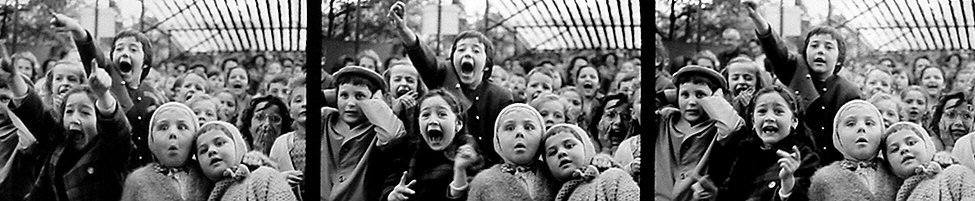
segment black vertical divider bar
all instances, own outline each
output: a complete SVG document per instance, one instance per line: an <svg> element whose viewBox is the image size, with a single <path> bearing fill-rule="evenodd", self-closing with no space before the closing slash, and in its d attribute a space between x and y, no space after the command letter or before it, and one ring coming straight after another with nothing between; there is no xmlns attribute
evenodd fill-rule
<svg viewBox="0 0 975 201"><path fill-rule="evenodd" d="M556 15L553 13L553 9L549 7L548 3L546 1L542 1L543 5L550 17L550 21L552 24L556 24L560 25L558 26L552 31L564 32L558 34L562 39L561 43L562 41L563 48L568 47L570 39L567 39L564 33L568 31L568 27L564 30L558 30L558 28L557 27L561 27L565 28L564 24L566 24L564 20L560 21L556 21L555 17L558 16L562 16L560 15ZM552 7L556 7L554 4ZM559 8L554 8L557 9Z"/></svg>
<svg viewBox="0 0 975 201"><path fill-rule="evenodd" d="M279 34L280 38L273 42L276 44L276 50L280 51L285 50L284 45L285 41L289 39L285 33L287 27L290 27L284 25L284 16L282 12L283 8L280 0L276 0L277 6L276 10L277 10L278 15L275 17L279 20L278 21L277 27L280 27L277 30ZM274 27L273 24L272 27Z"/></svg>
<svg viewBox="0 0 975 201"><path fill-rule="evenodd" d="M593 28L598 31L602 31L602 33L598 39L600 43L600 49L607 49L610 47L608 34L606 32L604 19L600 15L601 11L601 7L599 5L598 0L595 4L596 15L594 16L599 16L599 18L593 17L593 9L591 8L588 9L590 15L590 19L593 23Z"/></svg>
<svg viewBox="0 0 975 201"><path fill-rule="evenodd" d="M612 41L609 41L612 46L611 48L616 49L620 49L621 45L619 43L619 38L617 37L621 37L615 32L615 27L612 26L615 25L615 21L612 15L612 8L609 2L611 1L601 1L605 3L605 10L601 9L600 8L600 13L604 11L606 12L606 16L608 16L609 20L609 26L605 26L605 19L603 19L602 20L604 24L603 30L612 33L606 35L612 35ZM616 13L619 13L618 9ZM600 16L602 17L602 13Z"/></svg>
<svg viewBox="0 0 975 201"><path fill-rule="evenodd" d="M269 51L274 50L273 46L273 34L266 31L270 28L266 26L272 23L273 19L268 19L266 24L264 17L260 15L263 12L258 12L257 17L260 23L260 29L257 31L263 36L264 48L260 51ZM269 12L270 8L270 4L269 0L265 0L265 7L263 8L264 12L265 12ZM256 4L259 4L259 2L255 1ZM259 9L262 7L255 6ZM269 18L271 15L268 13ZM266 63L271 63L270 61Z"/></svg>
<svg viewBox="0 0 975 201"><path fill-rule="evenodd" d="M319 170L321 166L321 143L322 133L321 110L324 100L324 95L321 91L321 60L323 51L321 47L322 41L322 21L321 0L308 0L308 19L306 28L308 37L306 41L306 66L308 99L309 103L307 112L308 120L306 123L307 132L306 139L306 157L312 160L306 160L306 168L304 171L306 189L304 197L317 200L319 199L320 183L322 176Z"/></svg>
<svg viewBox="0 0 975 201"><path fill-rule="evenodd" d="M629 17L631 25L638 25L638 24L638 23L634 21L633 2L632 0L627 0L629 7L628 5L629 11L630 17ZM631 32L631 42L633 45L637 45L636 42L636 38L638 37L636 31L636 27L638 26L630 26ZM634 47L634 49L641 49L636 47L647 47L641 45L639 46ZM638 11L638 13L642 11L642 7L641 10ZM641 29L642 32L646 29ZM639 23L640 24L643 24L641 23L643 22Z"/></svg>
<svg viewBox="0 0 975 201"><path fill-rule="evenodd" d="M208 4L204 3L207 10L210 10L210 15L216 20L217 17L213 17L214 13L213 10L216 10L216 15L218 15L221 23L222 27L217 27L220 29L219 33L227 33L227 35L220 34L224 39L224 51L232 51L237 49L237 45L232 42L227 31L233 31L235 27L229 26L228 23L223 15L223 11L226 8L221 8L217 5L216 1L211 2L213 3L215 8L211 8Z"/></svg>

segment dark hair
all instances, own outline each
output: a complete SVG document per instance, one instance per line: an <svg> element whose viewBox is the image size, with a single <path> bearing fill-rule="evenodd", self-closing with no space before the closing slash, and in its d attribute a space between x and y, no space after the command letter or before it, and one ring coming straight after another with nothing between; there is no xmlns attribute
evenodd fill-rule
<svg viewBox="0 0 975 201"><path fill-rule="evenodd" d="M549 64L554 66L556 64L550 60L545 60L541 62L536 65L536 67L540 66L544 66L545 64Z"/></svg>
<svg viewBox="0 0 975 201"><path fill-rule="evenodd" d="M240 125L237 125L243 136L250 146L254 146L253 135L249 130L252 124L251 120L254 116L255 111L258 104L267 102L267 104L279 107L278 114L282 118L281 127L281 134L291 132L291 126L293 123L288 111L288 107L283 101L276 97L269 95L262 96L252 99L245 109L239 113L238 124Z"/></svg>
<svg viewBox="0 0 975 201"><path fill-rule="evenodd" d="M351 75L353 76L343 76L339 78L335 79L334 86L338 87L344 84L359 85L365 86L371 91L369 92L374 92L378 90L384 90L386 89L381 89L374 83L368 79L360 76Z"/></svg>
<svg viewBox="0 0 975 201"><path fill-rule="evenodd" d="M696 84L703 84L708 86L713 92L719 89L725 89L717 83L712 80L702 77L700 73L693 73L686 76L681 76L680 79L675 78L674 85L679 89L681 84L687 83ZM720 79L725 79L724 77Z"/></svg>
<svg viewBox="0 0 975 201"><path fill-rule="evenodd" d="M494 46L492 42L489 38L483 34L477 31L469 30L470 31L465 31L456 36L451 46L451 51L448 60L452 61L454 56L454 52L456 51L458 42L464 39L472 38L477 40L484 45L485 49L484 50L486 57L486 61L483 68L484 72L482 79L485 80L489 80L490 76L491 76L494 64Z"/></svg>
<svg viewBox="0 0 975 201"><path fill-rule="evenodd" d="M215 76L221 76L222 74L223 73L219 70L212 70L214 71L210 71L206 73L206 78L209 78Z"/></svg>
<svg viewBox="0 0 975 201"><path fill-rule="evenodd" d="M928 57L929 56L924 55L916 58L915 58L911 64L911 67L913 67L919 60L924 59L930 61L932 60Z"/></svg>
<svg viewBox="0 0 975 201"><path fill-rule="evenodd" d="M246 68L244 66L240 65L237 66L230 69L228 69L226 75L225 80L229 80L229 77L235 69L239 69L243 70L244 74L246 77L245 81L246 80L248 80L249 83L250 81L250 75ZM250 87L248 86L243 86L245 87L245 89Z"/></svg>
<svg viewBox="0 0 975 201"><path fill-rule="evenodd" d="M88 98L92 101L94 107L98 99L98 95L91 89L89 85L84 84L71 89L64 95L64 99L58 107L60 109L56 112L57 116L58 122L62 122L64 117L64 112L66 108L68 98L75 94L82 93ZM97 124L96 127L97 129Z"/></svg>
<svg viewBox="0 0 975 201"><path fill-rule="evenodd" d="M804 40L803 44L800 48L799 53L805 58L807 57L806 52L807 47L812 36L821 35L827 35L831 37L837 41L838 56L837 57L836 66L833 73L839 72L842 68L845 61L846 47L846 42L844 38L841 33L837 30L831 27L823 26L819 26L821 27L816 27L809 31Z"/></svg>
<svg viewBox="0 0 975 201"><path fill-rule="evenodd" d="M629 100L628 96L624 94L617 93L603 97L596 102L591 109L590 114L592 114L591 119L589 123L588 128L589 133L598 133L599 121L604 113L605 107L609 102L614 100L618 100L617 107L624 107L628 110L632 110ZM629 112L621 113L621 122L626 122L628 123L631 118ZM628 137L632 134L627 133L625 137ZM598 140L594 140L595 143L598 144ZM628 128L624 128L624 130L629 130ZM598 145L599 147L603 147L602 145Z"/></svg>
<svg viewBox="0 0 975 201"><path fill-rule="evenodd" d="M205 65L201 64L195 64L189 69L203 68L205 71L207 67Z"/></svg>
<svg viewBox="0 0 975 201"><path fill-rule="evenodd" d="M254 55L251 59L251 64L253 65L257 65L256 62L258 58L261 58L265 60L265 65L267 64L267 60L265 56L261 54L256 54L258 55ZM261 68L264 66L253 66L256 68Z"/></svg>
<svg viewBox="0 0 975 201"><path fill-rule="evenodd" d="M229 59L225 59L221 64L220 68L223 70L226 70L224 69L227 63L232 61L239 64L241 63L235 58L227 58Z"/></svg>
<svg viewBox="0 0 975 201"><path fill-rule="evenodd" d="M766 87L762 88L754 92L746 108L745 113L739 114L741 116L749 123L753 122L752 115L754 112L758 98L762 95L772 93L780 95L786 102L788 107L794 114L794 118L798 119L800 116L799 105L796 97L791 91L791 90L778 85L773 85Z"/></svg>
<svg viewBox="0 0 975 201"><path fill-rule="evenodd" d="M933 133L938 134L941 132L938 124L940 123L941 117L944 113L946 108L950 107L954 107L961 106L963 103L971 106L972 103L971 100L966 98L963 92L954 92L944 96L940 99L938 104L935 108L934 113L931 117L931 119L929 128ZM947 105L947 102L951 100L958 100L952 105Z"/></svg>
<svg viewBox="0 0 975 201"><path fill-rule="evenodd" d="M143 63L144 67L140 66L139 68L144 68L140 76L140 80L144 79L148 73L148 69L151 65L153 56L152 48L152 44L148 37L142 33L134 30L127 30L119 33L115 36L112 42L112 49L115 49L115 43L119 40L125 38L132 37L141 44L144 55ZM110 57L114 57L114 51L110 51Z"/></svg>
<svg viewBox="0 0 975 201"><path fill-rule="evenodd" d="M418 119L422 109L419 106L428 99L435 97L441 97L447 104L450 110L456 114L458 121L466 123L461 129L461 130L456 133L454 139L451 143L451 146L458 147L467 140L461 138L462 135L466 135L467 128L464 110L461 107L457 98L447 91L440 89L434 89L421 96L417 100L416 106L413 113L415 116L409 118ZM420 126L407 126L407 128L414 128L414 131L407 131L410 133L415 133L414 140L412 140L422 146L426 146L422 142L422 137L419 131ZM414 123L418 123L418 121L413 121Z"/></svg>

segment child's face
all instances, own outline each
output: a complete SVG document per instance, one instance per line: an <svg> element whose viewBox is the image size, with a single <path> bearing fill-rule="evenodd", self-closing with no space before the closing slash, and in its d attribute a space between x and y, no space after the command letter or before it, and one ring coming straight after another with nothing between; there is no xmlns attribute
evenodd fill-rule
<svg viewBox="0 0 975 201"><path fill-rule="evenodd" d="M714 65L715 66L713 61L707 58L699 58L696 60L696 64L702 66L709 68L714 69Z"/></svg>
<svg viewBox="0 0 975 201"><path fill-rule="evenodd" d="M756 100L753 114L753 130L765 144L770 145L777 143L789 135L798 124L798 120L790 107L788 102L779 94L774 92L761 94Z"/></svg>
<svg viewBox="0 0 975 201"><path fill-rule="evenodd" d="M904 73L896 73L892 76L894 88L899 89L903 89L909 86L909 80L908 76Z"/></svg>
<svg viewBox="0 0 975 201"><path fill-rule="evenodd" d="M435 151L440 151L450 145L456 134L462 127L462 123L457 117L454 111L452 111L451 107L441 96L433 96L422 101L418 120L418 124L420 128L420 133L428 146Z"/></svg>
<svg viewBox="0 0 975 201"><path fill-rule="evenodd" d="M524 97L525 95L525 81L524 77L518 76L514 76L510 78L509 82L510 82L509 86L512 90L513 96L519 97Z"/></svg>
<svg viewBox="0 0 975 201"><path fill-rule="evenodd" d="M960 100L956 99L952 99L947 101L945 105L954 107L946 107L939 123L940 138L947 147L952 147L957 139L967 134L971 131L973 118L970 104L962 103L958 106L954 106Z"/></svg>
<svg viewBox="0 0 975 201"><path fill-rule="evenodd" d="M97 135L96 118L97 111L93 101L83 92L81 93L75 93L67 97L65 101L65 105L62 122L63 126L68 133L69 145L68 147L76 151L83 150L87 145L91 143Z"/></svg>
<svg viewBox="0 0 975 201"><path fill-rule="evenodd" d="M200 127L207 122L218 120L217 110L217 106L214 102L210 101L199 101L191 106L191 108L196 115Z"/></svg>
<svg viewBox="0 0 975 201"><path fill-rule="evenodd" d="M270 63L267 67L267 73L270 74L277 74L281 72L282 71L282 67L280 63L276 63L276 62L274 63Z"/></svg>
<svg viewBox="0 0 975 201"><path fill-rule="evenodd" d="M729 83L732 88L733 95L737 96L740 93L751 89L755 89L757 82L757 76L746 68L749 68L743 64L733 64L728 67L728 79Z"/></svg>
<svg viewBox="0 0 975 201"><path fill-rule="evenodd" d="M416 91L418 86L418 72L410 66L406 65L396 65L389 69L389 91L395 92L395 97L399 97L408 93Z"/></svg>
<svg viewBox="0 0 975 201"><path fill-rule="evenodd" d="M928 95L934 95L939 93L943 89L944 85L944 78L941 71L936 68L927 68L922 73L922 79L921 83L923 87L927 90Z"/></svg>
<svg viewBox="0 0 975 201"><path fill-rule="evenodd" d="M860 105L849 109L837 115L841 117L836 130L841 146L841 151L857 160L868 160L873 158L877 155L878 147L881 142L881 138L883 130L882 123L882 117L875 115L868 107Z"/></svg>
<svg viewBox="0 0 975 201"><path fill-rule="evenodd" d="M182 85L177 90L178 95L179 99L184 101L188 100L198 93L204 94L206 93L205 86L205 80L201 77L195 74L188 74L184 79Z"/></svg>
<svg viewBox="0 0 975 201"><path fill-rule="evenodd" d="M32 63L29 60L25 59L14 59L13 64L14 68L19 72L24 74L30 77L34 77L33 76L34 71Z"/></svg>
<svg viewBox="0 0 975 201"><path fill-rule="evenodd" d="M499 117L498 121L502 122L497 132L497 136L499 139L499 144L501 151L500 155L512 163L524 165L529 163L537 157L536 153L539 145L543 127L542 122L536 122L535 118L528 111L522 110L516 110Z"/></svg>
<svg viewBox="0 0 975 201"><path fill-rule="evenodd" d="M598 124L599 138L609 139L609 141L616 143L620 142L626 137L626 133L629 127L629 117L630 113L628 105L621 104L619 100L610 100L603 109L603 115L600 119Z"/></svg>
<svg viewBox="0 0 975 201"><path fill-rule="evenodd" d="M914 170L918 167L928 162L932 161L934 153L927 153L926 148L926 144L918 134L911 130L906 129L895 132L886 137L886 149L887 161L894 173L902 178L914 174Z"/></svg>
<svg viewBox="0 0 975 201"><path fill-rule="evenodd" d="M184 114L178 111L169 110L161 112L154 120L154 127L149 130L154 141L149 145L155 150L163 150L163 153L153 153L161 165L168 167L178 167L183 166L190 154L191 149L194 145L194 136L197 130L197 125L191 125L192 117Z"/></svg>
<svg viewBox="0 0 975 201"><path fill-rule="evenodd" d="M566 110L563 104L559 101L548 101L538 106L540 108L536 108L542 116L544 121L546 130L552 127L553 125L561 123L565 123L566 119L564 114Z"/></svg>
<svg viewBox="0 0 975 201"><path fill-rule="evenodd" d="M237 106L235 97L231 94L227 92L222 92L218 94L217 93L216 98L219 99L221 105L219 115L219 119L223 121L229 121L233 117L236 112Z"/></svg>
<svg viewBox="0 0 975 201"><path fill-rule="evenodd" d="M883 120L886 126L890 126L899 121L900 118L898 112L898 105L896 101L892 100L884 100L874 104L881 113L883 117Z"/></svg>
<svg viewBox="0 0 975 201"><path fill-rule="evenodd" d="M206 176L212 180L216 180L223 177L223 172L229 168L237 165L241 162L236 160L238 154L244 154L242 153L236 153L235 143L231 137L223 131L218 129L214 129L206 132L198 136L196 140L197 152L197 157L201 170Z"/></svg>
<svg viewBox="0 0 975 201"><path fill-rule="evenodd" d="M834 69L835 69L839 53L838 41L830 35L826 34L818 34L810 37L805 51L805 57L807 65L812 69L813 73L820 75L828 75L826 77L833 74Z"/></svg>
<svg viewBox="0 0 975 201"><path fill-rule="evenodd" d="M628 96L632 96L634 91L638 90L637 88L639 84L637 79L630 79L632 80L619 82L618 91L620 93L624 94Z"/></svg>
<svg viewBox="0 0 975 201"><path fill-rule="evenodd" d="M492 74L490 78L493 83L499 84L506 83L508 79L508 76L507 71L501 68L495 67L492 72Z"/></svg>
<svg viewBox="0 0 975 201"><path fill-rule="evenodd" d="M365 121L366 118L359 108L358 101L369 99L373 93L369 91L368 87L364 85L354 85L346 83L347 84L341 84L338 88L337 97L337 104L340 116L342 120L351 125L357 125Z"/></svg>
<svg viewBox="0 0 975 201"><path fill-rule="evenodd" d="M209 77L208 80L210 84L212 89L220 89L224 87L225 85L225 81L223 76L218 74L219 75L214 75Z"/></svg>
<svg viewBox="0 0 975 201"><path fill-rule="evenodd" d="M254 114L250 120L251 122L249 130L255 137L254 145L253 149L265 151L269 150L274 140L281 134L282 128L282 118L280 111L284 108L281 108L268 102L261 102L261 103L256 104Z"/></svg>
<svg viewBox="0 0 975 201"><path fill-rule="evenodd" d="M286 83L276 82L274 83L270 83L268 86L268 93L282 100L287 100L288 97L290 93L290 89L286 86Z"/></svg>
<svg viewBox="0 0 975 201"><path fill-rule="evenodd" d="M299 123L299 125L304 125L306 118L306 87L298 87L292 93L289 99L289 110L291 118L295 120L296 123Z"/></svg>
<svg viewBox="0 0 975 201"><path fill-rule="evenodd" d="M58 65L53 68L51 74L52 74L51 87L51 94L56 94L56 97L62 98L67 92L81 84L81 77L77 74L73 73L71 68L77 68L72 66L61 64L63 65Z"/></svg>
<svg viewBox="0 0 975 201"><path fill-rule="evenodd" d="M121 72L123 79L132 83L139 83L146 52L143 51L143 45L134 37L125 37L117 40L113 46L115 48L112 53L112 60L117 64L126 63L130 64L131 70L127 71L123 69ZM184 73L186 69L184 65L183 69Z"/></svg>
<svg viewBox="0 0 975 201"><path fill-rule="evenodd" d="M699 104L700 99L711 96L713 92L706 84L698 84L687 82L680 85L678 91L678 105L683 119L693 124L699 123L709 118Z"/></svg>
<svg viewBox="0 0 975 201"><path fill-rule="evenodd" d="M919 59L915 61L914 65L914 69L917 70L923 70L932 65L930 60L926 59ZM917 73L917 71L914 72Z"/></svg>
<svg viewBox="0 0 975 201"><path fill-rule="evenodd" d="M451 54L453 60L452 63L462 84L475 86L479 85L483 76L484 71L483 70L486 64L487 58L487 53L485 49L485 45L475 38L465 38L457 41L455 50Z"/></svg>
<svg viewBox="0 0 975 201"><path fill-rule="evenodd" d="M376 64L377 62L370 57L360 57L358 64L358 65L374 71L376 70Z"/></svg>
<svg viewBox="0 0 975 201"><path fill-rule="evenodd" d="M539 95L543 93L547 92L551 93L553 89L553 82L554 82L552 78L541 73L535 73L530 76L526 87L530 100L535 98Z"/></svg>
<svg viewBox="0 0 975 201"><path fill-rule="evenodd" d="M905 121L919 122L923 116L927 113L927 108L926 95L919 91L913 90L905 93L903 97L904 104L901 110L901 115Z"/></svg>
<svg viewBox="0 0 975 201"><path fill-rule="evenodd" d="M873 70L868 74L864 88L865 93L870 97L874 94L881 93L891 93L891 85L890 83L892 79L890 75L886 73L879 70Z"/></svg>
<svg viewBox="0 0 975 201"><path fill-rule="evenodd" d="M235 68L229 72L229 76L226 84L228 85L227 87L235 94L243 94L248 83L248 76L246 71L242 68Z"/></svg>
<svg viewBox="0 0 975 201"><path fill-rule="evenodd" d="M586 166L584 144L570 132L565 131L554 135L546 139L544 146L545 150L545 160L549 170L557 180L564 181L571 177L574 171Z"/></svg>
<svg viewBox="0 0 975 201"><path fill-rule="evenodd" d="M599 83L599 76L595 68L587 67L580 70L577 79L576 83L583 95L590 96L594 96Z"/></svg>
<svg viewBox="0 0 975 201"><path fill-rule="evenodd" d="M961 70L956 75L953 81L952 87L951 89L961 90L966 91L970 91L972 86L972 81L973 75L970 70Z"/></svg>

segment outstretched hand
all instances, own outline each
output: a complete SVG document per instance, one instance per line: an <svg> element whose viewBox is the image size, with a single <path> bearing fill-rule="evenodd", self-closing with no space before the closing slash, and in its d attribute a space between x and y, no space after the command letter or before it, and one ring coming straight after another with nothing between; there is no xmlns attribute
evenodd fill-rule
<svg viewBox="0 0 975 201"><path fill-rule="evenodd" d="M413 180L406 184L406 172L404 171L400 181L389 194L387 197L387 201L401 201L409 199L409 196L415 194L415 190L409 188L416 183L416 180Z"/></svg>
<svg viewBox="0 0 975 201"><path fill-rule="evenodd" d="M54 16L50 23L51 23L55 31L60 32L67 32L71 33L75 40L81 40L85 38L86 33L84 29L78 20L70 17L66 15L58 13L52 13L53 17Z"/></svg>
<svg viewBox="0 0 975 201"><path fill-rule="evenodd" d="M795 182L794 172L799 168L801 161L801 157L800 152L797 146L792 146L792 153L781 150L777 150L776 153L780 158L777 162L781 168L779 172L780 182L782 185L782 189L779 191L790 192L794 186Z"/></svg>
<svg viewBox="0 0 975 201"><path fill-rule="evenodd" d="M401 1L397 1L397 2L393 4L387 14L387 18L390 22L393 27L395 35L397 34L404 44L416 44L416 37L410 28L406 25L405 18L405 6L406 4Z"/></svg>

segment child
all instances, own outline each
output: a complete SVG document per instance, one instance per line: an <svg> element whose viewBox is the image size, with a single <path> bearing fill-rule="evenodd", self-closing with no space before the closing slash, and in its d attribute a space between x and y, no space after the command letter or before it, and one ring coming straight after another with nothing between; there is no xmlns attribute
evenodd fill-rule
<svg viewBox="0 0 975 201"><path fill-rule="evenodd" d="M234 126L226 122L216 121L204 124L199 130L196 138L197 156L201 169L205 176L215 184L207 200L296 200L295 196L291 191L285 179L284 175L270 167L262 166L252 169L240 163L248 151L248 147L241 134Z"/></svg>
<svg viewBox="0 0 975 201"><path fill-rule="evenodd" d="M19 117L13 113L10 107L11 92L8 86L4 84L0 84L0 190L0 200L22 200L26 194L30 192L32 185L39 175L39 171L45 162L44 157L46 153L39 153L35 150L39 149L37 138L27 128ZM24 76L23 79L29 79Z"/></svg>
<svg viewBox="0 0 975 201"><path fill-rule="evenodd" d="M881 113L883 117L884 125L888 126L900 121L899 110L899 106L903 104L898 98L886 93L878 93L869 98L869 102L875 106Z"/></svg>
<svg viewBox="0 0 975 201"><path fill-rule="evenodd" d="M240 118L237 124L238 128L243 128L242 132L244 137L250 144L254 150L267 155L269 153L275 139L276 139L283 133L291 132L291 125L293 120L290 117L287 106L283 101L275 97L268 95L253 99L250 105L242 111Z"/></svg>
<svg viewBox="0 0 975 201"><path fill-rule="evenodd" d="M528 102L530 102L543 93L550 93L558 88L554 83L554 79L552 74L554 73L551 69L543 67L538 67L531 70L528 75L528 82L526 86L528 96L527 97Z"/></svg>
<svg viewBox="0 0 975 201"><path fill-rule="evenodd" d="M582 101L581 97L577 91L577 88L573 86L566 86L558 91L560 98L560 100L566 108L565 114L566 118L565 122L572 124L577 124L582 114Z"/></svg>
<svg viewBox="0 0 975 201"><path fill-rule="evenodd" d="M925 70L930 67L932 67L932 63L930 59L926 56L922 56L915 58L915 59L913 63L913 77L918 78L915 80L919 80L921 79L923 70Z"/></svg>
<svg viewBox="0 0 975 201"><path fill-rule="evenodd" d="M480 170L481 160L476 148L476 143L471 136L463 132L463 120L457 114L461 110L455 99L447 92L440 90L434 90L420 99L418 114L412 118L418 118L419 133L421 140L412 145L416 151L409 156L407 171L402 174L392 174L388 176L383 194L385 199L390 201L407 200L464 200L467 196L468 182L475 172Z"/></svg>
<svg viewBox="0 0 975 201"><path fill-rule="evenodd" d="M883 155L894 174L904 180L897 193L896 200L971 200L975 199L975 172L965 166L953 164L945 168L933 160L935 153L934 141L920 125L908 122L900 122L893 125L885 131L884 146L881 147Z"/></svg>
<svg viewBox="0 0 975 201"><path fill-rule="evenodd" d="M492 147L493 130L492 126L496 120L501 109L514 101L509 92L500 86L488 81L494 65L494 45L490 39L480 32L474 31L467 31L459 34L454 38L449 55L449 62L439 62L432 50L427 46L422 44L417 36L405 23L403 14L406 4L398 1L391 6L387 16L392 23L396 34L403 42L407 54L430 89L442 88L457 97L462 108L467 108L461 113L465 115L465 124L478 143L479 147ZM485 150L484 155L488 165L500 162L499 155L491 150Z"/></svg>
<svg viewBox="0 0 975 201"><path fill-rule="evenodd" d="M109 90L113 79L104 69L95 68L89 78L91 88L83 86L65 93L64 102L56 109L43 105L35 89L30 89L24 79L13 79L18 77L6 69L0 74L13 93L11 104L15 115L21 118L28 130L35 135L41 148L38 153L50 153L41 174L25 200L119 200L122 193L124 174L128 171L126 164L131 146L130 137L131 128L125 117L125 113Z"/></svg>
<svg viewBox="0 0 975 201"><path fill-rule="evenodd" d="M605 154L612 154L623 140L630 136L629 132L630 130L631 110L629 100L627 96L622 94L615 94L604 97L592 113L594 117L598 117L599 121L594 121L588 126L591 133L597 133L595 140L598 153Z"/></svg>
<svg viewBox="0 0 975 201"><path fill-rule="evenodd" d="M816 171L811 180L809 192L809 200L893 200L900 183L885 165L877 158L879 147L884 139L884 129L880 112L871 103L861 100L854 100L845 104L838 110L833 123L835 132L832 134L833 144L843 155L844 159L832 163Z"/></svg>
<svg viewBox="0 0 975 201"><path fill-rule="evenodd" d="M806 192L810 184L809 179L819 165L819 158L809 137L800 126L798 115L794 112L798 109L796 97L788 89L778 86L772 86L758 90L746 111L751 121L751 129L742 129L719 143L721 144L710 173L712 178L719 182L718 200L771 200L791 198L801 200L807 197Z"/></svg>
<svg viewBox="0 0 975 201"><path fill-rule="evenodd" d="M391 174L387 170L393 150L388 147L394 147L405 134L403 123L397 118L389 118L394 116L391 109L382 99L386 84L378 73L362 67L348 66L339 70L333 75L337 89L337 108L326 107L323 113L323 122L321 180L321 199L330 200L378 200L382 193L385 176Z"/></svg>
<svg viewBox="0 0 975 201"><path fill-rule="evenodd" d="M532 107L539 111L543 118L545 127L546 130L557 124L565 123L566 119L566 112L567 108L565 106L560 100L559 96L557 96L551 93L544 93L530 103Z"/></svg>
<svg viewBox="0 0 975 201"><path fill-rule="evenodd" d="M584 66L578 69L576 80L577 86L579 91L578 92L582 97L582 107L583 117L578 122L582 125L589 125L590 121L594 118L592 113L595 103L597 103L600 96L598 92L599 83L600 83L599 73L594 66Z"/></svg>
<svg viewBox="0 0 975 201"><path fill-rule="evenodd" d="M242 111L247 104L250 103L251 97L248 91L250 84L250 77L246 69L242 66L238 66L229 70L227 76L228 76L225 88L234 95L237 103L237 111Z"/></svg>
<svg viewBox="0 0 975 201"><path fill-rule="evenodd" d="M911 77L908 72L907 72L903 69L899 68L895 68L892 72L892 81L893 79L892 86L892 90L895 91L900 91L907 88L907 87L911 85Z"/></svg>
<svg viewBox="0 0 975 201"><path fill-rule="evenodd" d="M271 148L269 158L277 164L277 169L286 175L287 181L293 188L298 197L302 197L304 192L303 179L303 173L306 169L306 130L305 123L307 122L306 111L307 92L306 87L306 78L300 75L292 80L289 86L291 93L288 98L289 116L295 121L290 126L294 131L282 135L277 138Z"/></svg>
<svg viewBox="0 0 975 201"><path fill-rule="evenodd" d="M928 67L921 71L920 83L922 87L924 87L928 100L941 100L942 93L945 88L945 84L944 73L942 69L936 66Z"/></svg>
<svg viewBox="0 0 975 201"><path fill-rule="evenodd" d="M415 112L417 98L424 95L427 90L426 86L415 68L410 63L399 61L390 64L390 66L383 74L384 79L389 83L389 88L387 89L390 93L387 98L390 100L389 104L396 115L402 121L409 131L413 131L416 125L414 116Z"/></svg>
<svg viewBox="0 0 975 201"><path fill-rule="evenodd" d="M923 125L927 124L928 111L930 108L928 105L929 102L924 92L924 89L916 85L912 85L900 91L900 99L905 103L901 106L900 111L901 121L907 121Z"/></svg>
<svg viewBox="0 0 975 201"><path fill-rule="evenodd" d="M62 61L58 61L46 76L46 81L39 94L46 105L54 108L60 106L64 99L64 95L72 89L77 87L82 84L85 84L85 72L83 67L80 62Z"/></svg>
<svg viewBox="0 0 975 201"><path fill-rule="evenodd" d="M176 102L169 102L156 109L150 121L150 132L149 144L157 162L155 162L137 169L127 176L121 200L206 200L213 185L202 173L199 166L192 158L198 127L197 120L192 110L184 104Z"/></svg>
<svg viewBox="0 0 975 201"><path fill-rule="evenodd" d="M525 90L526 82L526 78L522 75L514 74L509 78L508 83L508 88L511 89L511 93L513 97L513 101L516 102L522 103L526 102L526 88Z"/></svg>
<svg viewBox="0 0 975 201"><path fill-rule="evenodd" d="M265 85L267 92L264 94L270 95L284 101L288 100L289 95L290 91L289 86L288 88L289 75L280 74L275 76Z"/></svg>
<svg viewBox="0 0 975 201"><path fill-rule="evenodd" d="M965 98L963 92L956 92L944 96L935 108L929 128L928 128L934 135L935 146L937 151L947 151L952 149L957 139L967 134L972 131L973 119L973 106L970 100Z"/></svg>
<svg viewBox="0 0 975 201"><path fill-rule="evenodd" d="M231 122L236 122L238 102L234 95L230 91L224 90L215 94L215 98L220 101L220 105L218 114L218 118L220 121Z"/></svg>
<svg viewBox="0 0 975 201"><path fill-rule="evenodd" d="M190 99L191 100L186 101L186 105L190 107L197 117L199 126L207 122L214 121L218 121L218 104L216 100L205 94L199 94Z"/></svg>
<svg viewBox="0 0 975 201"><path fill-rule="evenodd" d="M193 73L189 73L177 80L176 85L177 85L176 92L176 101L181 102L185 102L191 99L194 95L201 94L206 94L208 91L206 81L203 77L198 74Z"/></svg>
<svg viewBox="0 0 975 201"><path fill-rule="evenodd" d="M828 27L816 27L809 31L804 40L797 55L788 52L784 42L778 34L773 33L771 26L756 10L757 5L753 2L745 2L748 12L756 27L757 35L769 61L769 65L774 67L772 71L780 81L795 90L799 97L800 109L804 115L802 119L809 119L805 123L810 130L817 150L821 152L822 162L826 164L843 159L842 154L831 145L830 137L833 133L831 122L822 120L834 117L838 108L850 100L859 99L861 95L859 88L855 84L836 74L843 68L847 51L847 42L838 30Z"/></svg>
<svg viewBox="0 0 975 201"><path fill-rule="evenodd" d="M568 124L557 124L542 135L543 159L555 180L563 184L554 198L559 201L572 200L639 200L640 194L640 189L628 173L618 168L611 168L601 172L589 163L596 154L596 149L587 133L580 127Z"/></svg>
<svg viewBox="0 0 975 201"><path fill-rule="evenodd" d="M225 75L220 71L211 71L206 74L207 75L207 79L209 82L209 88L214 91L218 91L223 89L225 86Z"/></svg>
<svg viewBox="0 0 975 201"><path fill-rule="evenodd" d="M891 75L887 72L882 70L876 69L872 69L867 72L867 75L864 86L861 90L863 93L863 98L868 99L879 93L891 93L892 90L891 85L892 79Z"/></svg>
<svg viewBox="0 0 975 201"><path fill-rule="evenodd" d="M526 104L516 103L505 107L499 114L498 120L495 124L494 148L504 161L478 173L470 184L470 190L467 201L492 200L552 200L554 191L557 187L555 183L549 176L544 163L538 162L543 123L541 115L533 108Z"/></svg>
<svg viewBox="0 0 975 201"><path fill-rule="evenodd" d="M495 65L494 69L495 69L492 73L490 80L492 82L499 85L504 86L505 86L509 77L508 71L504 69L499 66Z"/></svg>
<svg viewBox="0 0 975 201"><path fill-rule="evenodd" d="M740 57L731 60L727 67L725 72L729 85L732 97L736 97L743 94L751 94L754 90L762 88L759 73L760 69L758 65L746 58Z"/></svg>
<svg viewBox="0 0 975 201"><path fill-rule="evenodd" d="M654 140L654 178L655 199L662 200L682 200L700 196L693 196L690 188L697 183L708 183L698 181L710 163L712 142L718 139L722 139L741 127L743 122L726 99L722 95L727 86L724 78L717 72L708 68L699 66L688 66L680 69L675 75L675 84L680 95L677 98L679 109L673 108L665 108L656 113L655 121L659 123L657 134ZM716 189L710 189L709 193L716 193Z"/></svg>

